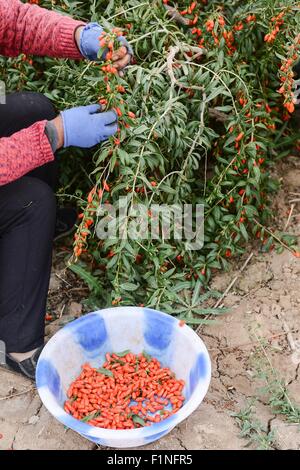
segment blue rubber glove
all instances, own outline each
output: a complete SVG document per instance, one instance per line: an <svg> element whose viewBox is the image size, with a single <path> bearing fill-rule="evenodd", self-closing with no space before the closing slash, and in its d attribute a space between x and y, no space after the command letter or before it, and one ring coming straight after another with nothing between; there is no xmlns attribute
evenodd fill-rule
<svg viewBox="0 0 300 470"><path fill-rule="evenodd" d="M88 23L82 30L80 34L80 42L79 46L81 54L86 58L93 61L98 59L97 55L99 50L99 39L101 32L102 34L103 28L97 23ZM130 55L133 55L133 51L129 44L124 36L120 36L118 39L122 46L126 47ZM102 56L102 60L105 60L108 50L105 50Z"/></svg>
<svg viewBox="0 0 300 470"><path fill-rule="evenodd" d="M69 109L62 112L61 113L64 129L64 147L75 146L83 148L89 148L94 146L107 139L117 132L118 127L117 120L117 114L113 111L101 112L101 105L88 105Z"/></svg>

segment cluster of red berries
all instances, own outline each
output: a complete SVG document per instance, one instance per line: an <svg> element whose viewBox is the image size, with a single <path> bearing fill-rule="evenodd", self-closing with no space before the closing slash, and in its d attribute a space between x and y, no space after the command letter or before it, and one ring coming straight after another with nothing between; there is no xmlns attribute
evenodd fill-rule
<svg viewBox="0 0 300 470"><path fill-rule="evenodd" d="M279 71L281 86L277 91L284 96L285 100L284 106L289 113L293 113L295 109L296 99L294 95L294 76L293 67L299 58L300 44L300 34L298 34L295 39L291 46L289 46L287 58L283 62L281 66Z"/></svg>
<svg viewBox="0 0 300 470"><path fill-rule="evenodd" d="M111 33L102 32L99 38L99 55L101 58L105 52L105 63L101 65L101 70L104 74L102 82L100 84L100 94L98 100L103 108L112 109L115 111L118 117L118 134L111 139L111 147L108 152L109 157L113 154L115 148L119 147L121 143L121 129L126 129L131 126L136 117L134 113L128 110L123 96L126 92L124 85L120 83L118 71L113 62L114 53L120 46L119 37L125 35L119 29L112 29ZM80 214L81 222L74 237L74 254L76 258L80 258L81 254L87 251L87 239L90 234L90 228L93 224L97 209L102 200L104 192L110 192L110 187L105 180L100 187L99 183L94 186L89 193L87 199L87 205L84 212Z"/></svg>
<svg viewBox="0 0 300 470"><path fill-rule="evenodd" d="M281 27L284 23L284 22L283 18L286 13L286 11L282 11L280 14L275 17L272 17L271 20L271 25L272 29L271 32L265 35L264 40L266 42L273 43L275 40L280 30L280 25Z"/></svg>

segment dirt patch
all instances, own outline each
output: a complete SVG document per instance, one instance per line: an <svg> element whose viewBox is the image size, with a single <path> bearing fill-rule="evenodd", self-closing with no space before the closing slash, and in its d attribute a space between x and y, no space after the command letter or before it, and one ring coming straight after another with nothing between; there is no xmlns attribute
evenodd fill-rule
<svg viewBox="0 0 300 470"><path fill-rule="evenodd" d="M187 420L158 442L148 445L144 449L235 449L256 448L300 449L300 435L297 409L300 405L300 296L299 292L300 262L290 252L262 254L255 246L252 260L233 287L223 302L230 311L215 324L201 328L200 335L207 345L212 361L212 379L210 388L202 405ZM0 373L0 433L4 436L0 441L0 449L91 449L96 447L53 419L42 405L35 391L27 380L2 369ZM65 272L66 251L57 249L50 288L48 307L49 314L59 317L47 325L46 332L49 337L64 324L82 314L86 309L81 303L88 290L69 272ZM282 175L282 187L274 202L276 217L275 226L283 231L288 220L288 232L300 235L300 202L290 203L300 192L300 163L298 158L292 156L289 161L278 166L277 172ZM239 272L244 260L240 260L232 271L218 276L213 283L214 288L224 291L231 281ZM243 439L240 427L245 435Z"/></svg>

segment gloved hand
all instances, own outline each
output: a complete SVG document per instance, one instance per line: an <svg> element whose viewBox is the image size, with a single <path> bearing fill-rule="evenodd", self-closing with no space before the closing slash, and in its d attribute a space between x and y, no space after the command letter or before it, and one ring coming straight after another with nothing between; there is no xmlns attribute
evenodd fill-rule
<svg viewBox="0 0 300 470"><path fill-rule="evenodd" d="M81 29L79 41L78 45L82 55L86 58L90 60L97 60L97 54L99 50L99 38L101 33L104 29L97 23L88 23L85 27ZM121 45L120 49L116 51L113 57L114 67L121 71L129 63L131 58L133 55L133 51L129 44L124 36L120 36L118 39ZM102 60L105 60L108 50L105 50L102 56Z"/></svg>
<svg viewBox="0 0 300 470"><path fill-rule="evenodd" d="M88 148L92 147L116 133L118 128L117 119L117 114L113 111L101 112L101 105L88 105L69 109L62 112L61 113L64 131L64 147L75 146L83 148Z"/></svg>

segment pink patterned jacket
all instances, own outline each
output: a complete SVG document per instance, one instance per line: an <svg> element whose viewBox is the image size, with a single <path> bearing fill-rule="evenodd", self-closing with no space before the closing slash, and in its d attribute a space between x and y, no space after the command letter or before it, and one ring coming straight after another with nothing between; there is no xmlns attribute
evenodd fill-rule
<svg viewBox="0 0 300 470"><path fill-rule="evenodd" d="M0 55L11 57L16 56L21 53L52 57L77 59L82 58L75 42L74 36L76 28L83 24L68 17L51 12L32 4L24 4L18 0L0 0ZM50 144L44 130L47 121L41 121L7 138L0 138L0 186L16 180L33 169L55 159Z"/></svg>

